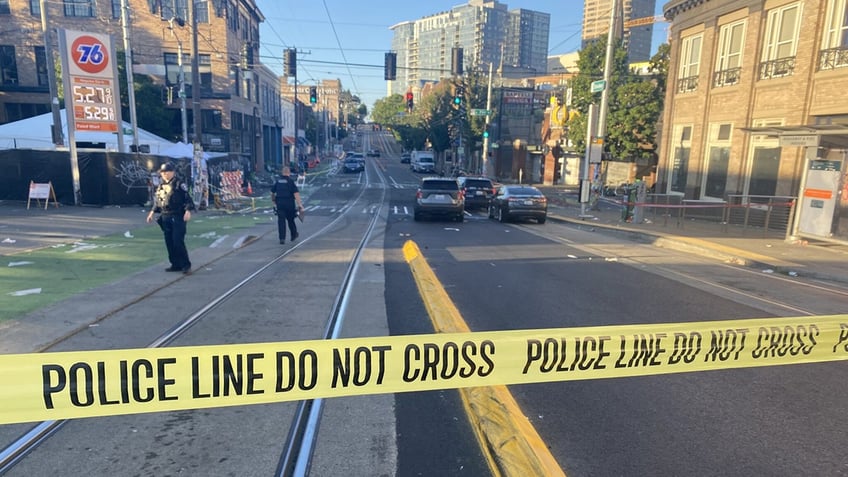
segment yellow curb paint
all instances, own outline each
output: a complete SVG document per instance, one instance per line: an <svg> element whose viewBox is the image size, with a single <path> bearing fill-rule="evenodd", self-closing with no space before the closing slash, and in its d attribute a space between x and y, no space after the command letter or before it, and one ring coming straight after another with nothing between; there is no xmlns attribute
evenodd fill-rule
<svg viewBox="0 0 848 477"><path fill-rule="evenodd" d="M470 421L494 476L566 476L544 442L521 410L506 386L482 387L462 388L458 390ZM471 332L469 328L414 242L408 240L403 247L403 255L410 267L420 294L434 327L438 332L453 333Z"/></svg>

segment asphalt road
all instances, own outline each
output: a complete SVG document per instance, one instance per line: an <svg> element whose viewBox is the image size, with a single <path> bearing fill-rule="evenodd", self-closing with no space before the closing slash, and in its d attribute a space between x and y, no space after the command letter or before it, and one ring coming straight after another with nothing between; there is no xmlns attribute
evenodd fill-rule
<svg viewBox="0 0 848 477"><path fill-rule="evenodd" d="M335 176L310 196L311 211L301 237L327 226L362 192L366 199L327 236L289 256L246 292L225 302L216 312L176 344L189 345L311 339L319 335L351 248L370 216L378 211L386 216L377 239L369 245L343 331L344 337L433 333L432 327L400 249L405 241L414 240L472 331L556 328L624 324L688 322L823 313L843 307L841 300L823 291L749 274L702 258L626 241L562 224L503 224L487 219L481 210L469 214L464 223L411 220L417 177L393 155L384 153L380 159L369 158L369 173L384 179L384 186L368 186L360 175ZM509 386L524 413L568 475L837 475L844 473L846 369L839 362L628 378ZM8 475L160 475L181 473L187 475L269 475L293 412L293 403L205 409L78 420L39 448L31 459ZM455 389L327 400L312 475L488 475L488 469ZM257 241L84 331L56 349L108 349L141 346L180 318L234 285L242 276L281 250L270 223ZM384 137L365 133L362 147L388 147ZM22 426L2 426L2 437L15 435ZM377 203L385 186L386 201Z"/></svg>

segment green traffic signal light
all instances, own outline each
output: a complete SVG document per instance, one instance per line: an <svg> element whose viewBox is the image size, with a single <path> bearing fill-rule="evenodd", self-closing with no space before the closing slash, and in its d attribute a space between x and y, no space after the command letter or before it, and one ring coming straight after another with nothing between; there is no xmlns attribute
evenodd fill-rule
<svg viewBox="0 0 848 477"><path fill-rule="evenodd" d="M489 133L487 129L486 131L484 131L482 136L484 137L482 138L487 138L489 137Z"/></svg>

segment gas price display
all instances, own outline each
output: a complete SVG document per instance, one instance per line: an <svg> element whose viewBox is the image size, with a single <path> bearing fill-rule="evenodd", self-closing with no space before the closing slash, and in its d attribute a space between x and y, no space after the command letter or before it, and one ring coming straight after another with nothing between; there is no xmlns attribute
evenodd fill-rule
<svg viewBox="0 0 848 477"><path fill-rule="evenodd" d="M115 99L111 81L88 78L76 78L77 82L72 87L72 99L74 107L74 117L76 121L83 121L77 124L83 129L101 129L104 125L96 126L90 125L86 126L84 121L103 121L112 122L116 120Z"/></svg>

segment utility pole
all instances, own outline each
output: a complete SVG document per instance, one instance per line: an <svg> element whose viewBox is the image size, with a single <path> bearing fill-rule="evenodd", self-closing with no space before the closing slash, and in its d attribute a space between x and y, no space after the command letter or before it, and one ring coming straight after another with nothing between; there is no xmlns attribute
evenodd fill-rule
<svg viewBox="0 0 848 477"><path fill-rule="evenodd" d="M616 37L615 30L616 21L619 10L619 0L612 0L612 8L610 14L610 19L605 59L604 74L604 88L601 95L601 102L598 121L598 130L597 135L603 144L606 134L606 118L608 113L608 109L611 75L614 51L614 41Z"/></svg>
<svg viewBox="0 0 848 477"><path fill-rule="evenodd" d="M54 145L63 146L64 142L58 95L57 81L55 69L55 63L51 40L48 28L48 16L45 0L39 0L40 7L42 30L44 41L45 58L47 66L49 93L51 100L51 108L53 123L51 130L51 135Z"/></svg>
<svg viewBox="0 0 848 477"><path fill-rule="evenodd" d="M202 144L201 127L200 83L198 51L198 23L196 5L196 0L190 0L188 3L192 29L192 49L191 64L192 70L191 74L192 78L192 103L193 125L194 134L193 139L195 155L198 155Z"/></svg>
<svg viewBox="0 0 848 477"><path fill-rule="evenodd" d="M121 13L123 40L125 55L125 70L127 78L127 90L133 141L136 152L138 152L139 141L138 132L136 110L134 90L134 78L132 66L132 50L130 45L128 20L129 16L129 8L127 4L127 0L121 0ZM123 131L119 131L119 135L123 135Z"/></svg>
<svg viewBox="0 0 848 477"><path fill-rule="evenodd" d="M486 108L487 112L485 119L484 131L490 134L489 128L491 113L492 80L493 70L493 63L489 62L489 67ZM483 164L482 171L485 176L489 177L493 177L493 171L490 171L490 165L488 157L489 145L489 135L485 135L483 139L483 148L482 155L483 153L482 164Z"/></svg>
<svg viewBox="0 0 848 477"><path fill-rule="evenodd" d="M169 24L173 37L176 39L178 47L178 76L179 90L178 94L180 101L182 136L182 142L188 145L188 134L187 115L186 102L185 81L184 68L183 49L182 42L173 29L174 18L169 20Z"/></svg>

